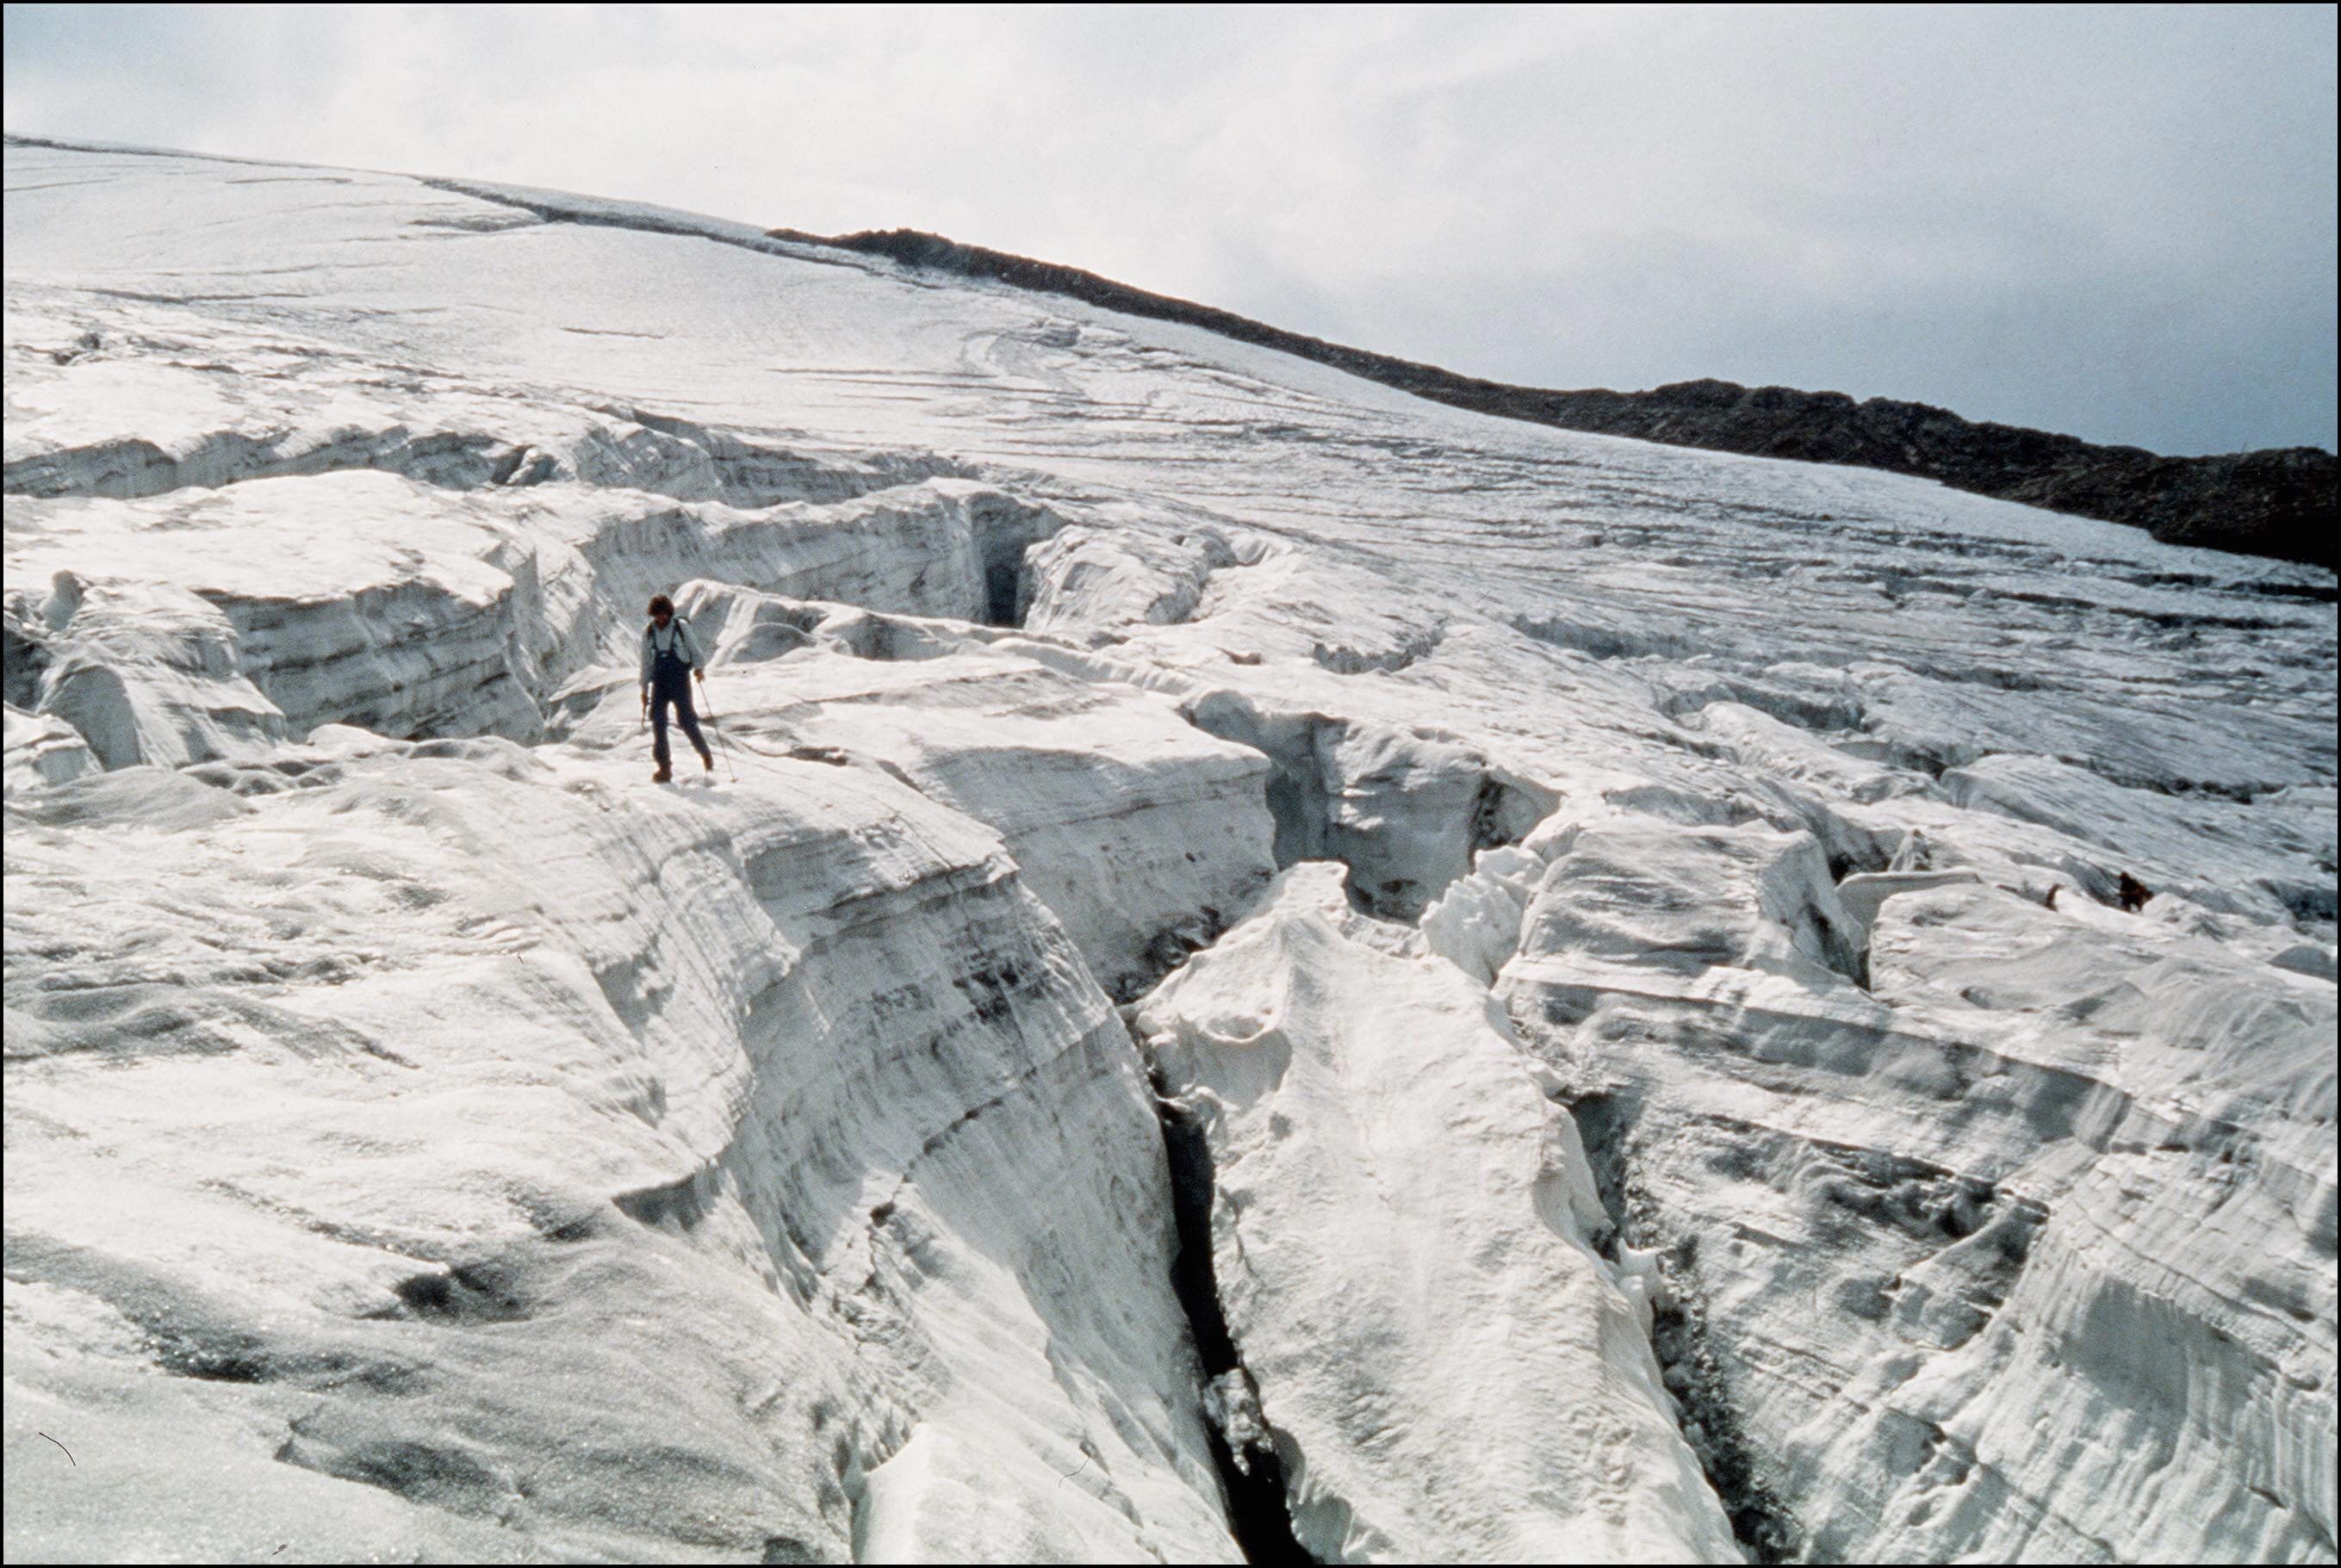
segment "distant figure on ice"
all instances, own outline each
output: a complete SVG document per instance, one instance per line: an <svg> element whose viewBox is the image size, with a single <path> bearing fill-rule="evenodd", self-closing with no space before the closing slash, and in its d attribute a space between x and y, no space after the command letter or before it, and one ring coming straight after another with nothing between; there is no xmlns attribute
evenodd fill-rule
<svg viewBox="0 0 2341 1568"><path fill-rule="evenodd" d="M650 600L650 621L643 633L641 663L642 700L653 723L655 770L653 782L668 782L672 778L667 729L669 707L672 703L682 729L702 759L704 769L712 771L714 765L711 750L702 735L692 700L691 682L694 676L703 683L704 660L691 633L687 619L676 617L671 599L662 593Z"/></svg>
<svg viewBox="0 0 2341 1568"><path fill-rule="evenodd" d="M2129 872L2124 871L2118 875L2117 898L2119 906L2124 911L2135 914L2142 911L2145 905L2155 894Z"/></svg>

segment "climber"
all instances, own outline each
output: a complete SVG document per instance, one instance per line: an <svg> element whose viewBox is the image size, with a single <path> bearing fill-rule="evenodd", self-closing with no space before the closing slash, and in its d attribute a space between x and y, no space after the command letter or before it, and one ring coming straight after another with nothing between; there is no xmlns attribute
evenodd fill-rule
<svg viewBox="0 0 2341 1568"><path fill-rule="evenodd" d="M691 681L694 677L703 684L704 660L690 631L688 620L675 615L671 599L659 593L649 603L650 622L643 632L641 665L642 703L653 722L654 783L672 780L671 756L667 733L668 707L672 703L680 725L710 772L714 767L712 752L702 737L692 702Z"/></svg>
<svg viewBox="0 0 2341 1568"><path fill-rule="evenodd" d="M2117 899L2119 906L2124 911L2135 914L2142 911L2145 905L2154 895L2152 891L2127 871L2118 873Z"/></svg>

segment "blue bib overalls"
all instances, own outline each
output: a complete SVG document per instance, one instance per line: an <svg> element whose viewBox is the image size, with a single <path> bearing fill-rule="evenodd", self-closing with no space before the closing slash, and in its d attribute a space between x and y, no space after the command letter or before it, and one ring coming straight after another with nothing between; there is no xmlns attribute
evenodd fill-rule
<svg viewBox="0 0 2341 1568"><path fill-rule="evenodd" d="M654 639L652 686L652 710L654 759L660 770L669 769L671 754L667 734L668 707L672 703L677 721L705 765L712 768L712 753L702 737L695 713L691 689L691 667L672 646L656 650Z"/></svg>

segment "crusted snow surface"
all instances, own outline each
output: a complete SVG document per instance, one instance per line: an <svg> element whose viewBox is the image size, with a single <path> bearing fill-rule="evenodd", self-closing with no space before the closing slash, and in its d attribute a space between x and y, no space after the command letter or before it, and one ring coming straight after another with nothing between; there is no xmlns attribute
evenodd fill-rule
<svg viewBox="0 0 2341 1568"><path fill-rule="evenodd" d="M84 1432L91 1494L36 1484L11 1500L11 1529L24 1543L89 1542L92 1506L118 1514L117 1550L185 1551L174 1531L203 1516L202 1556L366 1556L389 1548L495 1555L845 1553L874 1539L885 1556L1230 1557L1176 1307L1162 1279L1161 1156L1142 1073L1109 1003L989 832L873 770L783 760L724 790L637 797L633 755L483 739L396 744L333 729L311 750L202 775L133 767L12 810L9 827L10 1267L44 1305L11 1353L11 1426ZM280 1463L344 1484L266 1481L265 1500L221 1514L191 1494L213 1458L244 1474Z"/></svg>
<svg viewBox="0 0 2341 1568"><path fill-rule="evenodd" d="M1826 958L1850 911L1808 877L1784 908L1747 868L1815 853L1768 828L1587 827L1542 875L1518 954L1499 979L1541 1054L1579 1089L1580 1125L1629 1238L1659 1248L1684 1313L1660 1337L1707 1428L1710 1467L1747 1477L1739 1505L1814 1560L2115 1560L2152 1550L2179 1559L2316 1560L2331 1556L2334 991L2172 921L2133 918L2077 898L2055 909L1967 873L1884 873L1860 987Z"/></svg>
<svg viewBox="0 0 2341 1568"><path fill-rule="evenodd" d="M5 243L6 1541L11 1556L1225 1561L1290 1540L1327 1559L2334 1560L2335 579L1881 475L1638 444L1472 416L1189 329L764 237L748 225L556 193L133 151L10 144ZM702 630L719 769L652 788L633 665L643 600L662 590ZM1208 1198L1206 1296L1180 1228Z"/></svg>
<svg viewBox="0 0 2341 1568"><path fill-rule="evenodd" d="M1609 1227L1569 1116L1547 1100L1489 993L1444 960L1406 951L1404 932L1351 910L1339 865L1309 861L1287 872L1264 908L1161 987L1139 1012L1138 1026L1173 1091L1199 1105L1210 1146L1214 1270L1234 1345L1256 1384L1288 1480L1296 1537L1325 1561L1738 1561L1728 1524L1679 1430L1642 1321L1595 1242Z"/></svg>

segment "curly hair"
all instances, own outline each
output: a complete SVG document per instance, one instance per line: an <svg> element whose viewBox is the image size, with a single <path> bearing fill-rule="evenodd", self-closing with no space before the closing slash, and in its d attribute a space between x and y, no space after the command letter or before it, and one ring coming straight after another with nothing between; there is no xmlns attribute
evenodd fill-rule
<svg viewBox="0 0 2341 1568"><path fill-rule="evenodd" d="M665 594L659 594L652 597L649 604L648 613L654 618L662 613L670 615L673 614L673 606L672 600Z"/></svg>

